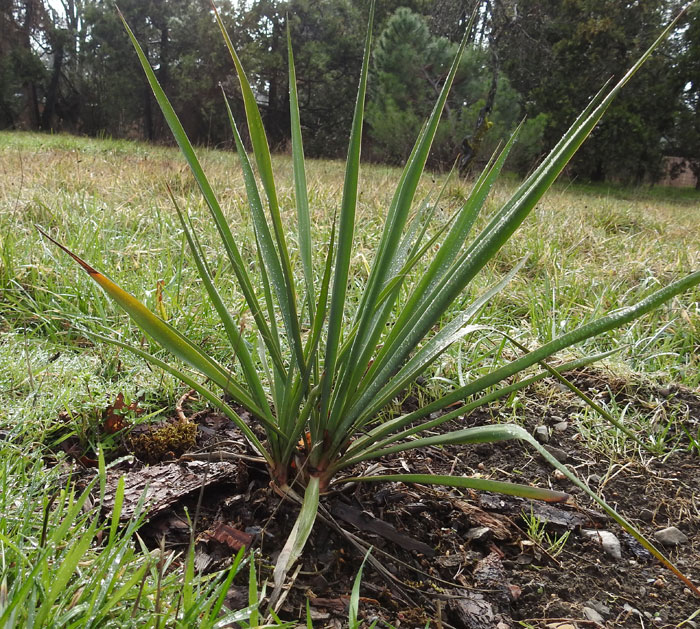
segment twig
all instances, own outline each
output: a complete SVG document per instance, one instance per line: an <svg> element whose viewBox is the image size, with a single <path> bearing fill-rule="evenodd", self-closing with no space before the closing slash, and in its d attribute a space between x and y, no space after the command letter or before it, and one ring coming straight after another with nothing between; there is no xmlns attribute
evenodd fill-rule
<svg viewBox="0 0 700 629"><path fill-rule="evenodd" d="M178 460L181 461L234 461L241 460L254 463L264 463L266 462L264 458L221 450L215 450L213 451L207 451L187 453L182 454Z"/></svg>
<svg viewBox="0 0 700 629"><path fill-rule="evenodd" d="M190 389L180 398L176 405L175 410L178 420L182 423L187 423L188 419L185 414L183 408L184 404L192 397L196 394L194 389Z"/></svg>

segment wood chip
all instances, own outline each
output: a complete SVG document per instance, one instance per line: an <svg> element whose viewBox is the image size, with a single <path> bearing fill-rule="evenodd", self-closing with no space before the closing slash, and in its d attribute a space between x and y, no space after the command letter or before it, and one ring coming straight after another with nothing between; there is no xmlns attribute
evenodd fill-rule
<svg viewBox="0 0 700 629"><path fill-rule="evenodd" d="M214 462L210 463L194 461L151 466L125 472L121 470L111 470L107 471L106 491L104 505L107 515L111 515L114 505L114 499L119 479L124 476L124 497L119 520L124 521L132 518L136 511L142 496L145 492L144 508L146 517L150 518L175 504L185 496L196 490L224 481L234 481L238 473L238 465L227 462Z"/></svg>

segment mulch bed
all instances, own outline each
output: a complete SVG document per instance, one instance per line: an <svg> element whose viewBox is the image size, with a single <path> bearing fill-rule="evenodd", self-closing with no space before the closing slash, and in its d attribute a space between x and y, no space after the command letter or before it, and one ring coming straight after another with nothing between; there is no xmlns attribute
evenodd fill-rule
<svg viewBox="0 0 700 629"><path fill-rule="evenodd" d="M431 448L399 454L382 461L384 471L484 476L551 487L572 494L571 504L547 505L498 495L399 483L363 484L339 489L322 498L322 511L279 612L281 619L304 621L309 599L315 627L345 627L350 591L367 546L373 549L362 576L360 615L368 623L377 618L380 626L409 627L550 627L673 627L690 618L700 603L682 583L651 558L637 542L609 520L568 481L561 478L533 452L513 443L462 447ZM196 519L196 567L205 572L224 569L240 546L256 549L259 575L267 578L295 519L298 507L271 489L265 467L253 459L235 459L221 453L250 455L238 431L225 418L206 410L189 418L197 424L195 457L173 453L148 466L137 459L110 471L113 488L120 474L126 474L127 493L122 518L131 516L144 485L149 485L149 520L139 533L151 545L184 552L191 540L185 510ZM700 583L700 474L697 455L684 433L665 435L679 440L675 451L664 459L647 456L612 461L607 455L587 449L571 416L580 408L579 401L550 383L524 396L517 420L530 430L546 425L550 430L549 446L560 449L559 456L621 513L648 535L671 525L678 528L689 538L678 547L664 549L678 567L696 584ZM631 404L649 412L662 406L684 410L686 427L695 435L700 424L700 395L690 390L638 387L590 369L576 374L575 383L594 397L614 396L619 404ZM613 558L600 544L599 538L582 530L611 531L620 541L621 558ZM504 420L496 406L465 417L459 427ZM230 589L228 603L233 608L247 605L247 584L244 579ZM542 523L545 536L539 543L528 535L528 520ZM546 542L569 534L559 554ZM409 410L416 401L409 397L404 404Z"/></svg>

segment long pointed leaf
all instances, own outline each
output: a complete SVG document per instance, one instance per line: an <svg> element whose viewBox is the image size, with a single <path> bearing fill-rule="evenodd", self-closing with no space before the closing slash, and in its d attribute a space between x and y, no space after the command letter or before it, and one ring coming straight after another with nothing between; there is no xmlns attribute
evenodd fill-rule
<svg viewBox="0 0 700 629"><path fill-rule="evenodd" d="M435 485L473 489L481 491L488 491L530 499L551 502L565 502L569 496L565 493L533 486L472 477L460 477L445 475L419 474L387 474L372 476L360 476L343 479L343 482L396 482Z"/></svg>
<svg viewBox="0 0 700 629"><path fill-rule="evenodd" d="M215 407L224 413L242 432L252 447L265 459L268 464L272 466L272 458L255 434L236 412L209 389L192 378L185 372L136 347L113 338L92 332L86 331L86 335L127 350L159 368L169 373L195 391ZM283 436L276 425L263 418L259 418L268 433Z"/></svg>
<svg viewBox="0 0 700 629"><path fill-rule="evenodd" d="M320 481L318 477L311 477L306 488L300 512L285 545L280 553L273 575L275 588L272 597L273 601L279 595L288 571L300 555L310 534L318 512Z"/></svg>
<svg viewBox="0 0 700 629"><path fill-rule="evenodd" d="M181 223L185 236L187 240L201 279L223 325L235 354L239 359L244 372L246 381L253 392L258 405L265 413L269 420L274 421L268 404L266 396L244 339L223 302L212 280L199 244L193 237L186 222L183 214L172 193L168 188L173 203Z"/></svg>
<svg viewBox="0 0 700 629"><path fill-rule="evenodd" d="M386 423L375 433L375 438L381 438L432 413L480 392L510 377L568 347L624 325L642 316L677 295L700 283L700 271L696 271L653 293L633 306L623 308L606 316L572 330L519 358L477 379L416 411ZM419 431L423 429L420 425L414 430Z"/></svg>
<svg viewBox="0 0 700 629"><path fill-rule="evenodd" d="M270 352L274 354L275 350L267 323L261 313L260 307L244 263L229 227L214 193L180 121L158 81L148 61L135 36L121 13L118 13L131 40L150 86L175 139L192 172L214 220L242 291L261 334L267 345Z"/></svg>
<svg viewBox="0 0 700 629"><path fill-rule="evenodd" d="M386 363L384 380L372 385L377 387L383 384L392 372L400 365L466 286L512 235L556 178L593 129L617 94L653 51L666 37L676 21L673 21L626 74L594 108L592 103L577 120L562 140L543 163L521 187L494 220L463 256L456 270L434 288L428 302L430 306L415 311L399 336L383 350L388 358Z"/></svg>
<svg viewBox="0 0 700 629"><path fill-rule="evenodd" d="M344 315L350 260L353 243L355 216L358 192L359 169L364 111L374 12L374 0L371 2L368 28L365 42L362 66L349 143L339 224L338 241L326 344L324 371L322 379L323 386L321 397L321 419L325 422L329 404L332 382L334 376Z"/></svg>
<svg viewBox="0 0 700 629"><path fill-rule="evenodd" d="M377 435L381 429L391 428L398 431L403 424L403 417L394 418L370 430L364 436L357 439L349 446L346 452L337 462L334 470L351 466L361 461L376 458L376 452L415 433L411 432L399 432L383 439L378 439ZM497 389L472 401L442 415L438 419L437 425L465 416L477 408L512 394L552 375L547 371L543 371L536 374ZM595 355L583 357L557 366L559 373L570 371L584 367L599 361L619 351L619 348ZM420 425L418 432L426 431L435 427L430 421Z"/></svg>
<svg viewBox="0 0 700 629"><path fill-rule="evenodd" d="M304 372L303 353L292 269L280 213L271 161L271 157L267 138L254 94L238 56L234 48L226 28L215 5L214 10L216 19L236 69L243 97L249 133L260 178L266 193L284 279L285 295L279 299L279 304L290 341L300 371Z"/></svg>
<svg viewBox="0 0 700 629"><path fill-rule="evenodd" d="M358 308L358 328L349 357L348 364L353 365L367 364L373 343L368 342L368 335L376 335L379 328L371 325L379 296L388 278L407 218L431 147L450 88L455 76L474 21L475 11L470 21L458 51L424 131L419 138L413 153L406 166L397 190L391 203L375 260ZM337 393L329 422L330 431L335 431L343 415L347 397L357 379L357 370L346 370L337 386Z"/></svg>
<svg viewBox="0 0 700 629"><path fill-rule="evenodd" d="M307 185L298 98L296 76L289 24L287 21L287 42L289 74L290 119L292 154L296 201L299 245L306 288L306 297L309 308L310 320L314 318L315 291L314 290L312 260L312 247Z"/></svg>
<svg viewBox="0 0 700 629"><path fill-rule="evenodd" d="M564 465L556 459L531 435L522 427L511 424L503 424L497 426L477 427L448 433L410 442L403 447L398 446L388 449L394 452L407 449L426 447L436 445L478 443L516 439L527 443L554 468L563 474L570 481L583 491L594 501L616 522L643 545L647 550L686 584L696 595L700 596L700 590L636 528L612 508ZM355 480L392 480L392 476L377 476L354 479ZM402 476L417 476L421 478L430 478L430 475L395 475L397 481ZM475 479L457 479L461 482ZM454 486L470 486L455 483ZM502 489L497 489L502 493L507 493ZM436 484L449 484L447 481ZM427 481L411 481L415 482L429 482ZM448 479L452 477L442 477Z"/></svg>
<svg viewBox="0 0 700 629"><path fill-rule="evenodd" d="M250 209L252 215L259 255L261 259L261 272L270 277L276 293L280 302L286 300L286 292L284 274L272 240L252 168L231 110L228 100L224 93L224 99L229 119L241 165ZM271 301L266 299L268 314L272 323L275 319L275 312ZM279 370L285 371L280 358L275 357L275 364ZM272 336L279 349L279 337L273 329Z"/></svg>
<svg viewBox="0 0 700 629"><path fill-rule="evenodd" d="M260 417L264 417L265 413L233 377L230 373L208 356L198 347L174 328L151 312L135 298L38 227L39 232L75 260L88 274L132 319L138 326L159 344L181 360L189 364L230 394L241 404Z"/></svg>
<svg viewBox="0 0 700 629"><path fill-rule="evenodd" d="M367 375L367 380L372 380L374 376L386 363L387 359L391 357L391 350L395 340L405 334L405 326L413 314L425 308L433 292L441 281L449 275L451 268L470 232L517 138L522 126L522 122L511 136L508 142L490 167L485 169L475 184L467 200L458 214L449 233L430 265L416 285L393 326L391 332L384 342L384 349L377 357L370 371Z"/></svg>
<svg viewBox="0 0 700 629"><path fill-rule="evenodd" d="M349 426L361 413L366 419L371 417L382 408L401 390L421 373L443 352L453 343L461 338L466 334L477 329L491 329L484 326L471 326L467 325L483 306L506 286L523 266L527 258L523 258L504 278L473 301L467 309L456 317L433 337L411 358L376 396L372 398L372 393L375 387L373 382L366 394L360 396L354 406L348 411L346 421Z"/></svg>

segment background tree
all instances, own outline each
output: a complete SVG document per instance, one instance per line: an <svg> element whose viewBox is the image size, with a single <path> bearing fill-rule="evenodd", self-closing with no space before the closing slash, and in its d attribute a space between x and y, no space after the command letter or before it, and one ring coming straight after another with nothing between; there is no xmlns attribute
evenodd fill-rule
<svg viewBox="0 0 700 629"><path fill-rule="evenodd" d="M523 173L561 136L579 110L610 76L620 76L679 8L680 0L376 0L375 41L367 131L373 158L396 163L406 156L442 82L450 58L477 3L479 7L472 47L464 59L434 144L433 164L451 164L464 140L477 155L488 156L499 140L507 137L524 114L529 115L508 166ZM111 0L0 0L0 128L36 129L170 141ZM351 118L369 0L218 0L217 5L230 29L256 91L274 149L284 150L289 139L286 31L288 18L294 44L305 147L309 156L342 157ZM655 178L664 152L685 156L688 167L700 170L698 7L692 8L688 25L648 62L573 161L568 174L584 179L641 181ZM238 118L242 120L242 103L227 51L220 43L208 0L120 0L120 7L134 29L194 142L230 146L230 132L218 84L222 83Z"/></svg>
<svg viewBox="0 0 700 629"><path fill-rule="evenodd" d="M399 163L407 158L423 122L429 113L436 94L440 89L450 61L454 56L457 44L444 37L436 37L430 33L426 18L406 8L399 8L389 20L377 40L373 58L373 72L367 116L373 156L378 160ZM476 149L475 128L480 114L484 115L483 136L477 139L483 155L489 156L499 141L509 136L518 124L521 114L519 96L511 86L507 78L491 67L489 50L475 46L465 53L434 142L433 162L448 166L454 161L464 137L470 137ZM520 158L538 144L543 126L541 118L527 123L529 148L522 144Z"/></svg>
<svg viewBox="0 0 700 629"><path fill-rule="evenodd" d="M683 84L679 106L674 121L674 127L669 139L668 145L664 147L667 153L685 158L680 167L690 169L696 177L696 189L700 190L700 5L695 4L689 11L687 27L683 32L681 43L681 50L678 60L680 75Z"/></svg>
<svg viewBox="0 0 700 629"><path fill-rule="evenodd" d="M122 0L120 8L131 27L144 45L144 49L156 70L158 78L178 109L186 129L197 142L218 141L225 137L226 114L218 84L230 71L226 53L218 43L218 31L212 20L209 2L202 0L192 2L181 0L160 1ZM106 133L117 136L136 135L152 140L165 137L163 120L157 112L149 88L134 61L132 49L112 2L98 0L85 9L85 18L90 35L85 45L82 78L83 110L82 115L85 133ZM221 9L230 21L230 16L225 5Z"/></svg>
<svg viewBox="0 0 700 629"><path fill-rule="evenodd" d="M357 75L361 64L360 53L366 27L366 11L361 5L351 0L292 0L288 2L261 0L244 9L240 9L237 15L237 29L241 35L241 55L246 62L251 81L256 87L272 144L282 148L289 138L286 27L285 18L289 16L296 65L302 125L305 132L305 149L310 156L339 156L345 151L348 131L351 124Z"/></svg>
<svg viewBox="0 0 700 629"><path fill-rule="evenodd" d="M503 68L517 90L523 95L528 114L546 113L548 122L544 137L548 146L557 140L593 94L611 77L620 77L632 62L653 40L676 10L676 3L662 0L639 0L631 3L613 0L494 0L499 6L501 19L509 21L507 37L500 38L497 45ZM660 54L655 54L626 92L612 106L605 119L584 145L570 167L572 175L593 180L616 178L638 183L658 173L662 155L662 139L672 128L682 82L674 62L673 44L671 40Z"/></svg>
<svg viewBox="0 0 700 629"><path fill-rule="evenodd" d="M35 44L40 40L45 19L45 8L42 0L0 0L0 89L0 126L9 128L20 127L38 128L40 119L39 101L47 72Z"/></svg>

